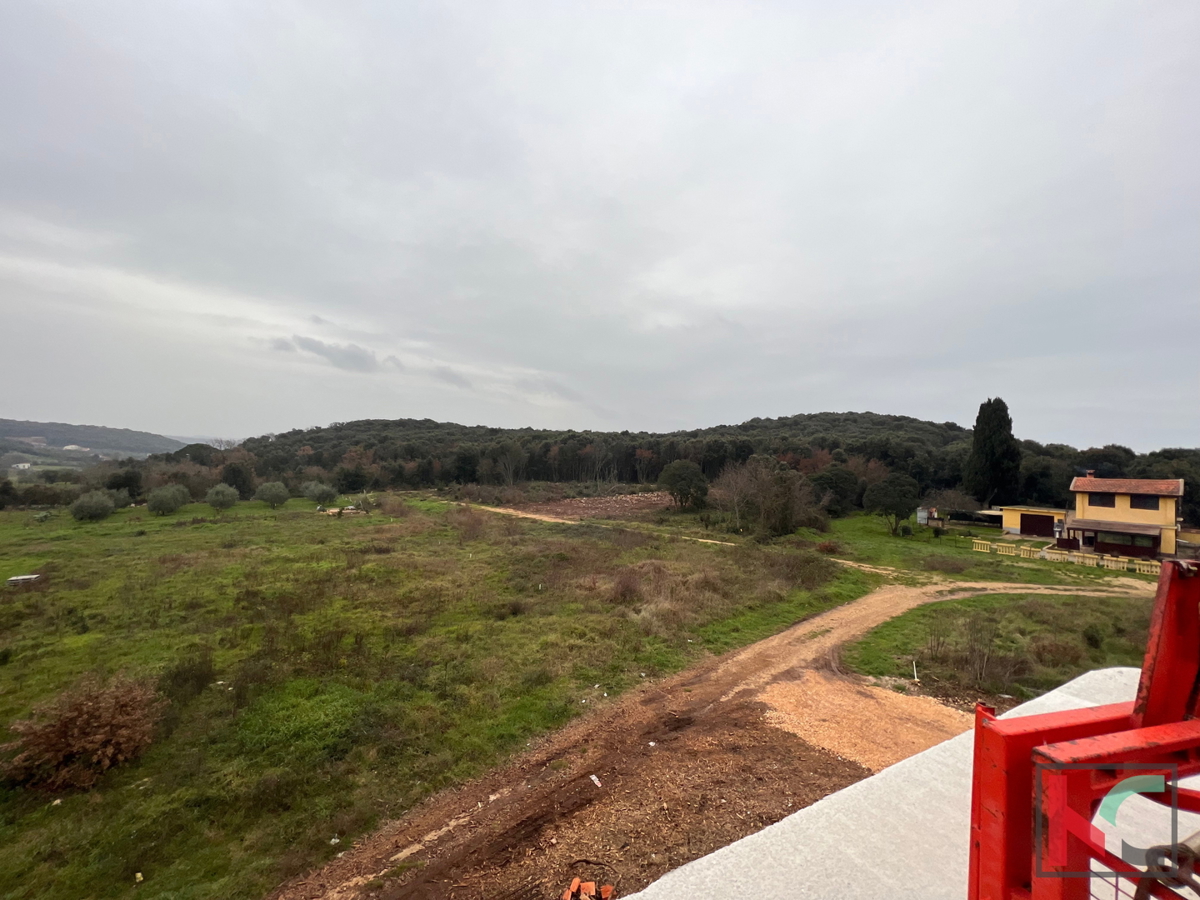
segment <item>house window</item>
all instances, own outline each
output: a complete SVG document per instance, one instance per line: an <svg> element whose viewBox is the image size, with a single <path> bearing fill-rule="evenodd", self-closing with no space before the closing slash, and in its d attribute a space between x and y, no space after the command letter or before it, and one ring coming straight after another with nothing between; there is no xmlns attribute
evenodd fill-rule
<svg viewBox="0 0 1200 900"><path fill-rule="evenodd" d="M1090 506L1103 507L1115 507L1115 493L1090 493L1088 501Z"/></svg>
<svg viewBox="0 0 1200 900"><path fill-rule="evenodd" d="M1133 536L1119 533L1109 533L1101 532L1097 534L1097 541L1102 543L1114 545L1133 545L1134 541Z"/></svg>
<svg viewBox="0 0 1200 900"><path fill-rule="evenodd" d="M1131 495L1130 500L1130 507L1134 509L1148 510L1152 510L1156 511L1160 508L1158 496L1146 495Z"/></svg>

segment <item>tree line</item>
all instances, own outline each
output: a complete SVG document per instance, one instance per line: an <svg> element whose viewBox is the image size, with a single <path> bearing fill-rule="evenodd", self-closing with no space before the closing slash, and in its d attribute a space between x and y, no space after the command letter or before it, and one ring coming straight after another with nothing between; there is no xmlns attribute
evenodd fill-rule
<svg viewBox="0 0 1200 900"><path fill-rule="evenodd" d="M491 428L421 420L364 420L253 438L232 449L195 444L144 459L105 463L83 473L79 484L32 484L0 489L0 503L68 503L87 488L125 489L133 500L156 488L179 483L198 501L218 482L233 487L242 499L250 499L262 482L282 483L297 497L305 485L324 484L340 493L472 484L510 486L526 482L601 482L656 485L673 462L693 463L709 485L756 457L772 461L801 477L826 514L837 516L863 507L867 490L893 473L911 479L919 496L961 489L981 504L1022 503L1062 508L1071 502L1070 479L1091 469L1103 477L1183 477L1187 483L1182 512L1187 522L1200 524L1200 449L1166 449L1143 454L1115 444L1085 450L1015 438L1005 401L993 397L981 405L975 428L872 413L818 413L664 434Z"/></svg>

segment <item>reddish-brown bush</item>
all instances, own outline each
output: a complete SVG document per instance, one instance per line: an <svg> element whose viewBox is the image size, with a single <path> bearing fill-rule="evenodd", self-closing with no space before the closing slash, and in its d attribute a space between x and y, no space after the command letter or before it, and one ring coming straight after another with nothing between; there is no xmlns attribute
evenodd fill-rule
<svg viewBox="0 0 1200 900"><path fill-rule="evenodd" d="M403 518L408 516L412 512L412 508L400 498L388 496L384 498L380 504L380 508L384 515L393 518Z"/></svg>
<svg viewBox="0 0 1200 900"><path fill-rule="evenodd" d="M828 554L836 554L841 552L842 548L835 540L827 540L821 542L816 545L816 549L820 552Z"/></svg>
<svg viewBox="0 0 1200 900"><path fill-rule="evenodd" d="M619 571L615 577L611 598L612 602L621 605L634 605L642 596L641 576L635 568L626 568Z"/></svg>
<svg viewBox="0 0 1200 900"><path fill-rule="evenodd" d="M0 773L13 783L54 791L74 788L89 789L105 771L137 757L152 743L156 723L166 703L149 683L118 676L105 685L97 676L87 676L72 688L51 701L36 708L31 719L17 721L9 727L18 737L0 749L15 755L0 764Z"/></svg>

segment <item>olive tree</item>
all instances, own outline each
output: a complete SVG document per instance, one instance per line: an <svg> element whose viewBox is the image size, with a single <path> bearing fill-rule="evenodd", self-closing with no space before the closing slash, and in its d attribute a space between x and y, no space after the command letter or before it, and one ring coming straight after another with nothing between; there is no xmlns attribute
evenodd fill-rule
<svg viewBox="0 0 1200 900"><path fill-rule="evenodd" d="M239 499L238 491L228 484L220 483L211 488L206 494L205 501L217 511L222 512L234 506Z"/></svg>
<svg viewBox="0 0 1200 900"><path fill-rule="evenodd" d="M304 484L301 489L304 496L310 500L319 504L324 505L334 502L338 496L337 490L333 487L327 484L317 481L312 481Z"/></svg>
<svg viewBox="0 0 1200 900"><path fill-rule="evenodd" d="M113 502L107 491L98 490L84 494L72 503L70 507L71 514L77 521L97 521L108 517L114 510Z"/></svg>
<svg viewBox="0 0 1200 900"><path fill-rule="evenodd" d="M280 482L267 482L258 487L254 495L254 500L265 502L270 508L274 509L285 504L290 497L290 493L285 485Z"/></svg>
<svg viewBox="0 0 1200 900"><path fill-rule="evenodd" d="M173 513L191 501L190 492L183 486L176 483L151 490L147 498L147 507L149 511L159 515L167 515Z"/></svg>

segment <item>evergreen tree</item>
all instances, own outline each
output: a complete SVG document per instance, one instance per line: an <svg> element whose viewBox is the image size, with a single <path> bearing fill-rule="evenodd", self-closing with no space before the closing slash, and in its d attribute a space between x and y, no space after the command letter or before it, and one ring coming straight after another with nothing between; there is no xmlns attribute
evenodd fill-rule
<svg viewBox="0 0 1200 900"><path fill-rule="evenodd" d="M998 397L989 399L980 406L975 425L971 451L965 466L963 479L966 490L987 507L994 503L1009 503L1016 500L1020 482L1021 449L1012 432L1012 422L1007 405Z"/></svg>
<svg viewBox="0 0 1200 900"><path fill-rule="evenodd" d="M252 497L255 489L253 472L248 463L241 461L225 464L221 471L221 478L222 482L229 485L237 490L242 500L247 500Z"/></svg>
<svg viewBox="0 0 1200 900"><path fill-rule="evenodd" d="M868 487L864 493L863 504L866 509L877 514L885 519L893 536L899 532L901 522L911 517L918 507L919 499L919 486L915 479L901 473L891 473L881 481Z"/></svg>
<svg viewBox="0 0 1200 900"><path fill-rule="evenodd" d="M665 467L660 475L659 486L668 493L680 508L694 507L699 508L703 506L708 492L708 484L699 465L689 460L676 460Z"/></svg>

